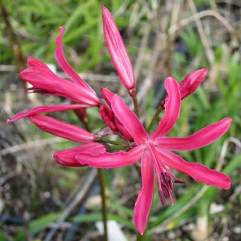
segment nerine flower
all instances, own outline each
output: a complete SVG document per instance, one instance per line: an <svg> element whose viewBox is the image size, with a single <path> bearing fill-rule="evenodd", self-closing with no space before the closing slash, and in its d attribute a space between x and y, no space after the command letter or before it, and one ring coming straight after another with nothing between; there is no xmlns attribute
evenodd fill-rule
<svg viewBox="0 0 241 241"><path fill-rule="evenodd" d="M58 96L63 96L74 104L47 105L35 107L31 109L18 113L6 121L9 123L27 117L37 126L42 129L55 135L63 137L75 141L85 141L86 136L88 141L94 139L94 135L81 128L69 124L55 119L51 117L42 116L42 114L62 111L73 110L77 112L77 115L84 119L86 108L100 105L100 101L95 92L75 71L65 58L62 40L64 33L64 28L60 26L60 32L56 39L56 43L57 47L55 51L55 57L59 66L69 78L68 80L55 74L47 65L40 60L32 57L28 57L28 67L20 72L20 78L25 81L26 81L33 86L29 89L35 92L45 93Z"/></svg>
<svg viewBox="0 0 241 241"><path fill-rule="evenodd" d="M62 40L65 28L61 27L59 35L56 40L57 47L55 53L56 60L59 66L69 78L68 80L61 77L52 72L42 61L31 57L28 60L28 67L19 74L22 79L32 84L32 91L47 93L67 98L73 104L50 105L40 106L18 113L7 121L9 123L24 118L28 118L41 129L54 135L76 142L82 143L81 145L70 149L55 152L54 157L59 164L67 166L81 166L85 165L97 168L117 168L132 165L140 161L141 165L142 187L135 204L134 213L134 222L139 233L143 234L146 227L152 202L154 189L154 176L157 180L161 201L164 205L168 199L174 204L174 197L173 193L175 178L170 169L174 169L187 174L198 182L217 187L227 189L232 185L229 177L221 173L211 169L199 163L188 162L174 152L177 151L194 150L209 145L226 133L230 126L231 118L225 118L202 129L187 137L171 137L167 136L175 124L179 116L181 105L181 100L193 93L206 77L207 69L200 69L189 74L178 84L171 76L164 81L167 94L164 107L165 113L154 133L147 133L136 114L130 110L121 98L105 88L100 91L106 103L101 102L92 88L78 75L67 61L64 55ZM100 143L97 136L81 128L44 115L51 112L73 110L78 112L81 117L85 118L85 108L98 106L100 114L106 125L110 127L112 131L120 135L131 143L128 151L107 152L105 146ZM107 8L102 7L103 31L108 48L121 82L128 90L131 95L137 90L132 66L123 42L112 16Z"/></svg>
<svg viewBox="0 0 241 241"><path fill-rule="evenodd" d="M116 95L112 97L110 105L115 117L134 140L134 145L126 152L122 151L111 153L107 152L97 153L93 152L85 153L81 151L71 150L57 151L54 155L54 157L60 165L71 165L78 166L86 165L97 168L117 168L132 165L141 160L142 187L137 199L134 210L134 222L139 233L143 234L146 227L153 197L154 185L154 177L156 177L158 183L161 200L164 205L167 199L174 204L174 197L173 192L175 177L170 170L173 169L187 174L192 177L195 181L220 188L228 189L231 185L231 181L229 177L215 170L210 169L202 164L189 162L173 152L199 149L212 143L226 133L230 126L231 122L231 118L225 118L202 129L187 137L168 137L167 135L171 130L175 124L179 116L181 104L181 96L179 84L171 77L166 79L165 84L167 95L165 102L165 113L156 130L149 135L134 112L132 112L120 97Z"/></svg>
<svg viewBox="0 0 241 241"><path fill-rule="evenodd" d="M64 55L64 49L62 41L64 33L64 27L60 27L60 32L56 39L56 44L55 57L59 66L69 78L69 81L52 72L47 65L40 60L32 57L28 57L28 67L20 73L20 78L28 82L34 86L29 89L35 92L45 93L65 97L73 103L72 105L63 105L41 106L19 113L8 120L9 123L22 118L33 116L39 114L49 113L59 111L74 110L81 119L84 119L86 115L86 108L94 106L98 106L101 117L107 126L108 126L115 132L120 134L125 138L129 140L132 138L114 115L110 105L110 99L114 96L112 92L105 88L102 88L101 93L106 102L106 104L101 103L95 92L78 74L68 62ZM121 81L132 94L136 90L136 85L134 77L133 69L122 39L111 14L106 7L102 7L103 31L108 48ZM186 76L183 81L180 82L180 88L183 98L195 91L205 78L208 71L204 68L193 72Z"/></svg>
<svg viewBox="0 0 241 241"><path fill-rule="evenodd" d="M63 47L62 42L62 38L64 33L64 29L62 26L60 29L60 33L56 40L57 47L55 52L56 60L60 67L66 74L69 78L69 80L63 78L54 73L47 65L40 60L32 57L28 57L28 67L22 71L21 70L20 77L21 79L28 82L33 86L31 89L38 92L42 92L64 97L74 102L81 104L86 107L98 106L100 102L94 90L83 80L80 77L74 70L64 57Z"/></svg>

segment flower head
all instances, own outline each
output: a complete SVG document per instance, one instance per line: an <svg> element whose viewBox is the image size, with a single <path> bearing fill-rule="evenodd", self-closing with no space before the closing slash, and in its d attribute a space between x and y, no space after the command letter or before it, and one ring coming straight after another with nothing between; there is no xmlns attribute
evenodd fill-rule
<svg viewBox="0 0 241 241"><path fill-rule="evenodd" d="M179 116L181 103L181 97L179 84L172 78L167 78L165 82L165 86L167 93L165 104L165 113L156 130L149 135L134 112L133 113L119 96L114 95L111 100L111 109L115 117L127 131L134 141L133 147L126 152L121 151L112 153L104 152L100 154L86 153L79 152L72 155L72 163L99 168L114 168L127 166L135 163L140 160L141 162L142 187L137 199L134 210L134 222L138 230L142 235L146 227L152 202L154 187L154 176L157 179L162 203L165 204L167 199L174 204L174 197L173 192L175 180L175 176L172 174L171 169L175 169L188 175L198 182L217 187L227 189L231 187L231 181L229 177L217 171L211 169L199 163L188 162L173 152L174 151L196 150L212 143L226 133L230 126L231 122L231 118L225 118L202 129L187 137L170 137L166 136L171 130L175 124ZM55 153L55 159L63 165L68 165L69 159L65 161L61 151Z"/></svg>
<svg viewBox="0 0 241 241"><path fill-rule="evenodd" d="M99 100L95 92L73 69L65 58L62 41L64 30L61 26L59 35L56 40L57 47L55 53L56 59L60 67L70 79L68 80L53 73L42 61L29 57L28 62L28 67L20 73L21 78L33 85L32 90L65 97L70 100L72 104L38 106L23 112L18 113L7 121L9 123L24 118L28 118L39 128L54 135L76 142L85 144L65 150L54 152L54 158L60 165L69 166L88 166L98 168L117 168L132 165L140 161L141 165L141 172L142 186L137 198L134 209L134 223L139 233L143 234L147 225L154 192L154 180L157 180L161 202L165 205L168 200L174 204L174 185L176 181L172 169L182 172L192 177L195 181L220 188L228 189L231 185L231 179L224 174L196 162L188 162L174 152L177 151L189 151L201 148L214 142L226 133L231 124L231 118L225 118L210 125L186 137L169 137L168 135L179 118L182 99L194 92L204 79L207 73L207 69L200 69L188 75L179 83L170 76L165 81L165 87L167 94L164 105L164 114L155 131L148 133L137 116L125 103L122 98L103 87L101 93L105 103ZM108 152L104 144L100 143L99 136L81 128L45 115L45 114L59 111L76 110L81 119L86 117L85 109L93 106L99 107L99 112L106 125L114 132L128 141L129 147L128 151L121 150L114 152ZM104 36L115 67L122 83L132 95L136 90L132 66L123 42L109 10L103 6L102 11Z"/></svg>

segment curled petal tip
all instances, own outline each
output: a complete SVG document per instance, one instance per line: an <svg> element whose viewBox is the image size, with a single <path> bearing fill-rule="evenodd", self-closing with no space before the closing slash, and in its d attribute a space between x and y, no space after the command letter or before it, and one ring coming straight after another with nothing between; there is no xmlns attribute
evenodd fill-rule
<svg viewBox="0 0 241 241"><path fill-rule="evenodd" d="M208 68L206 67L199 69L204 72L202 73L206 75L208 74Z"/></svg>
<svg viewBox="0 0 241 241"><path fill-rule="evenodd" d="M230 177L225 175L225 178L222 188L226 190L230 189L232 185L232 181Z"/></svg>
<svg viewBox="0 0 241 241"><path fill-rule="evenodd" d="M104 11L102 10L106 9L105 5L101 4L101 10Z"/></svg>
<svg viewBox="0 0 241 241"><path fill-rule="evenodd" d="M232 118L230 117L226 117L223 119L226 123L227 122L228 125L231 125L232 123Z"/></svg>
<svg viewBox="0 0 241 241"><path fill-rule="evenodd" d="M205 79L208 73L208 69L206 68L201 68L197 70L192 72L185 76L185 77L180 83L180 87L182 98L183 99L189 95L196 91L196 90L201 84Z"/></svg>
<svg viewBox="0 0 241 241"><path fill-rule="evenodd" d="M223 131L225 134L226 130L227 132L230 127L232 123L232 118L228 117L223 118L220 122L222 122L223 126L223 127L225 130Z"/></svg>
<svg viewBox="0 0 241 241"><path fill-rule="evenodd" d="M102 95L108 95L106 94L113 96L114 96L114 93L107 88L106 87L102 87L101 90Z"/></svg>
<svg viewBox="0 0 241 241"><path fill-rule="evenodd" d="M62 43L62 39L64 35L65 31L65 30L64 26L60 26L59 29L59 33L56 38L56 43L57 45L61 45Z"/></svg>
<svg viewBox="0 0 241 241"><path fill-rule="evenodd" d="M202 67L204 68L200 68L190 73L191 74L198 73L199 74L203 74L205 77L208 73L208 68L206 67Z"/></svg>
<svg viewBox="0 0 241 241"><path fill-rule="evenodd" d="M64 28L62 25L59 29L59 34L56 38L56 44L55 57L57 62L59 66L70 78L73 82L75 82L85 88L85 90L89 92L90 95L95 98L97 103L99 102L99 101L94 90L83 80L69 63L65 57L64 52L63 40L64 32Z"/></svg>
<svg viewBox="0 0 241 241"><path fill-rule="evenodd" d="M114 94L114 93L107 88L101 88L101 94L105 100L108 104L109 105L111 106L111 99L113 98Z"/></svg>
<svg viewBox="0 0 241 241"><path fill-rule="evenodd" d="M200 82L200 83L207 77L208 73L208 68L204 67L205 68L198 69L198 70L193 72L194 74L195 72L197 76L199 76ZM196 78L198 79L198 77Z"/></svg>
<svg viewBox="0 0 241 241"><path fill-rule="evenodd" d="M27 71L27 69L23 69L25 70L20 71L19 76L20 79L24 79L25 74Z"/></svg>
<svg viewBox="0 0 241 241"><path fill-rule="evenodd" d="M109 9L104 5L101 5L102 15L105 14L110 14L110 13Z"/></svg>
<svg viewBox="0 0 241 241"><path fill-rule="evenodd" d="M29 67L32 67L37 65L35 64L39 64L41 61L35 58L31 55L30 55L27 60L27 63Z"/></svg>
<svg viewBox="0 0 241 241"><path fill-rule="evenodd" d="M177 82L172 76L168 76L165 80L165 84L167 82Z"/></svg>

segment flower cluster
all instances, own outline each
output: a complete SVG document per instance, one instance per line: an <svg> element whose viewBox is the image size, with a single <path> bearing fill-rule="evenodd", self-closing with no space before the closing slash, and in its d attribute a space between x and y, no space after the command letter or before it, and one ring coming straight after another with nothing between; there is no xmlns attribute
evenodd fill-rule
<svg viewBox="0 0 241 241"><path fill-rule="evenodd" d="M179 116L183 99L194 92L206 77L207 69L203 68L189 74L179 84L172 76L165 79L166 98L163 106L164 114L155 131L148 133L138 117L126 104L121 97L106 88L101 89L102 100L98 97L96 93L74 70L65 58L62 40L65 28L61 27L60 32L56 39L56 46L55 56L58 64L68 78L61 77L54 73L41 61L32 57L28 57L28 67L20 73L20 78L32 85L31 91L65 97L72 104L50 105L40 106L18 113L8 120L8 123L27 117L31 122L41 129L52 134L81 144L76 147L54 152L54 158L60 165L77 167L86 166L97 168L117 168L135 164L140 161L141 167L142 186L134 207L134 223L139 233L143 234L146 227L152 203L154 188L154 177L157 181L161 200L164 206L167 200L174 204L173 190L176 179L170 169L174 169L192 177L195 181L220 188L228 189L232 185L229 177L215 170L210 169L202 164L189 162L177 155L174 151L191 151L209 145L225 134L231 125L231 118L225 118L209 125L187 137L168 137ZM48 113L63 111L74 110L81 116L85 116L85 108L98 107L101 118L113 134L118 135L129 143L129 149L112 152L107 151L105 144L100 142L99 136L79 127L69 124L46 115ZM133 72L133 68L122 39L108 8L102 7L103 29L106 44L121 83L125 86L131 96L136 94L136 83Z"/></svg>

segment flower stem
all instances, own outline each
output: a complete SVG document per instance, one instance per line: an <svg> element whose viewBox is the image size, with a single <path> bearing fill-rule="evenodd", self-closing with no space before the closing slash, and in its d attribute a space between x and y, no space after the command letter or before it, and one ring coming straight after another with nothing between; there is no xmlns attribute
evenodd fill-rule
<svg viewBox="0 0 241 241"><path fill-rule="evenodd" d="M108 241L108 236L107 219L107 212L106 203L105 186L103 172L99 169L97 169L97 174L98 180L100 187L101 201L101 205L102 219L104 230L104 241ZM75 113L79 119L84 125L87 130L90 131L90 129L87 121L83 121L80 117L80 116Z"/></svg>
<svg viewBox="0 0 241 241"><path fill-rule="evenodd" d="M147 128L148 131L150 131L150 130L158 119L160 112L164 110L164 101L161 101L157 109L150 122Z"/></svg>
<svg viewBox="0 0 241 241"><path fill-rule="evenodd" d="M98 178L100 186L101 199L102 205L102 220L104 228L104 241L108 241L108 237L107 220L107 215L106 202L106 198L105 187L104 178L102 170L98 169L97 168Z"/></svg>
<svg viewBox="0 0 241 241"><path fill-rule="evenodd" d="M138 117L139 115L139 106L136 94L136 90L133 90L129 91L129 93L132 99L134 106L134 110Z"/></svg>

